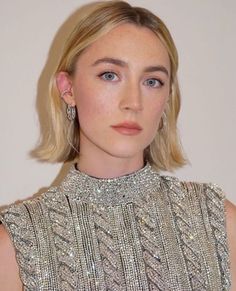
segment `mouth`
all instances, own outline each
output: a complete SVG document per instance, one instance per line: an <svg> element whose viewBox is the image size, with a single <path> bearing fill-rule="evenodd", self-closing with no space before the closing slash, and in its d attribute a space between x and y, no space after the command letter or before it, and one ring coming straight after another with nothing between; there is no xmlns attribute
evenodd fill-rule
<svg viewBox="0 0 236 291"><path fill-rule="evenodd" d="M139 134L142 130L142 127L138 124L134 122L124 122L119 124L113 125L111 127L118 132L125 135L135 135Z"/></svg>

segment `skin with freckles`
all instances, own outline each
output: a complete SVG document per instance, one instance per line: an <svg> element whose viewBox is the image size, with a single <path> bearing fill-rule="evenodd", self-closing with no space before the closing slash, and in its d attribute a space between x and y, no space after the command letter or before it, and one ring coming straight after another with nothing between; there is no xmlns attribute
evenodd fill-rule
<svg viewBox="0 0 236 291"><path fill-rule="evenodd" d="M80 151L79 166L82 171L97 177L113 177L123 175L134 171L143 166L143 150L150 144L157 132L161 116L168 100L170 88L170 66L168 54L160 41L150 30L129 24L124 24L115 28L92 44L78 59L74 75L70 76L64 72L59 73L57 79L58 89L62 92L69 90L68 94L63 94L64 102L77 107L80 126ZM5 291L24 290L19 275L19 270L16 260L15 251L7 232L1 224L0 229L0 289ZM226 199L225 203L228 241L230 254L232 290L236 290L236 253L235 249L236 241L236 207ZM119 126L126 121L125 127ZM117 130L113 125L119 125Z"/></svg>
<svg viewBox="0 0 236 291"><path fill-rule="evenodd" d="M100 38L87 48L78 59L73 77L63 72L59 73L57 80L58 87L61 92L68 88L72 91L71 95L67 94L64 98L65 102L71 105L76 105L78 112L80 128L80 151L79 166L81 170L98 177L114 177L134 171L143 166L143 151L153 140L158 130L160 120L169 96L170 86L170 63L167 51L159 39L151 30L131 24L121 24ZM137 127L140 129L122 128L114 128L114 126L126 122L126 127Z"/></svg>

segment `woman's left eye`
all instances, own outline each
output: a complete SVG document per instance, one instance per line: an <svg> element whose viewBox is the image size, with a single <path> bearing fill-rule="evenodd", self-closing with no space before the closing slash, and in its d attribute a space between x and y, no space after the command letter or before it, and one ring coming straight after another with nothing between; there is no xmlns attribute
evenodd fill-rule
<svg viewBox="0 0 236 291"><path fill-rule="evenodd" d="M156 88L161 87L165 84L161 81L161 80L153 78L145 80L144 84L150 87Z"/></svg>
<svg viewBox="0 0 236 291"><path fill-rule="evenodd" d="M116 75L114 72L105 72L99 75L99 78L100 76L103 80L108 81L117 81L118 79L117 73Z"/></svg>

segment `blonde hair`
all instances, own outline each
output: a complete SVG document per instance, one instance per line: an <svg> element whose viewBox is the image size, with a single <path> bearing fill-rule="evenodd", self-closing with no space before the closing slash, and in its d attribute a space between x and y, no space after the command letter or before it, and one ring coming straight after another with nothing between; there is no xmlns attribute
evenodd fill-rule
<svg viewBox="0 0 236 291"><path fill-rule="evenodd" d="M165 110L166 121L164 120L162 128L158 130L155 138L144 152L145 159L159 170L166 170L171 171L176 168L183 166L186 162L183 153L177 131L177 119L180 108L180 95L177 77L178 61L178 56L176 48L172 38L167 28L160 18L153 14L145 8L133 7L129 4L123 1L100 1L87 5L86 9L78 10L78 22L74 29L67 39L66 43L57 67L51 79L49 91L49 110L51 122L47 132L42 133L40 144L34 153L39 159L54 162L64 162L73 160L78 156L79 148L79 122L77 117L72 123L67 118L65 104L60 96L56 83L56 76L61 70L73 74L75 65L78 58L85 49L100 37L120 24L127 23L131 23L138 26L145 27L153 31L162 42L168 51L171 65L171 75L170 79L171 85L171 90L169 100Z"/></svg>

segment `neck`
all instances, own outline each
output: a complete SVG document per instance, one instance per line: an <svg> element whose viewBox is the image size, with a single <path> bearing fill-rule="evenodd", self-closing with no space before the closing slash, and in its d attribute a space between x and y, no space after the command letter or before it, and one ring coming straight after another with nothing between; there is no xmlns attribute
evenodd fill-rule
<svg viewBox="0 0 236 291"><path fill-rule="evenodd" d="M99 178L113 178L123 176L141 169L144 165L143 157L129 158L119 158L107 155L108 154L100 155L98 157L94 157L94 155L87 155L81 153L78 162L78 167L80 171L85 173L91 176Z"/></svg>

